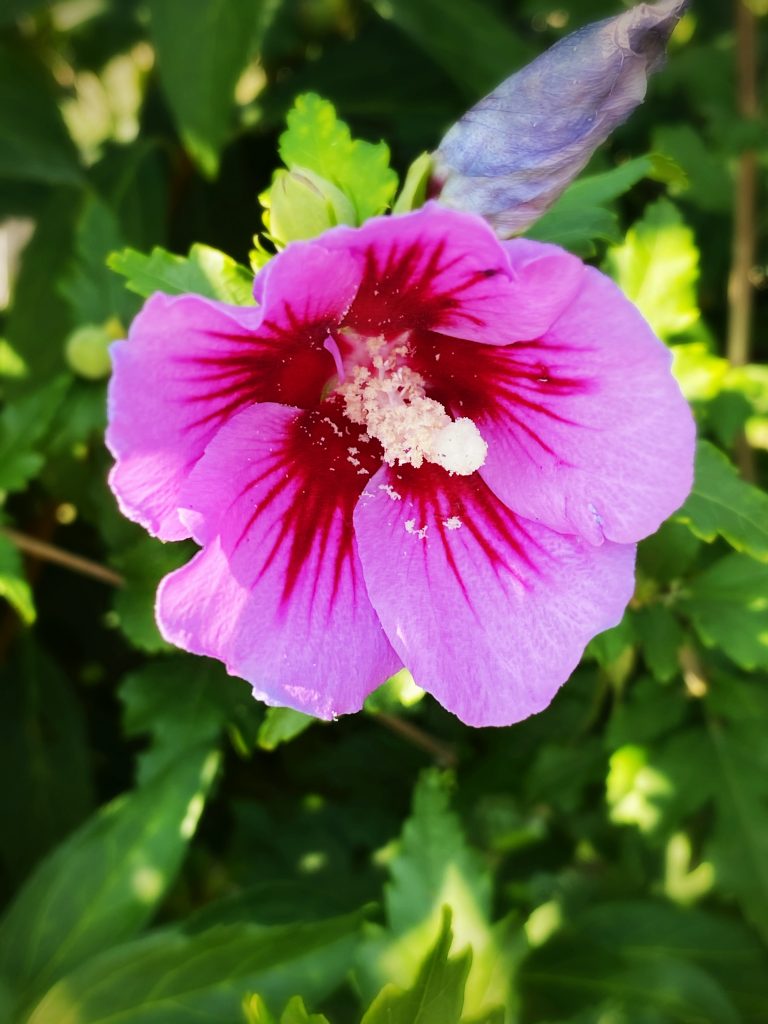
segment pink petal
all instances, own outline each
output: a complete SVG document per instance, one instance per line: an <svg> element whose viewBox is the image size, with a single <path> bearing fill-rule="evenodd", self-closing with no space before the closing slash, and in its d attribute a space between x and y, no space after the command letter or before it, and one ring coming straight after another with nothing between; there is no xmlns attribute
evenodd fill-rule
<svg viewBox="0 0 768 1024"><path fill-rule="evenodd" d="M514 261L482 218L449 211L432 202L419 210L405 215L374 218L357 229L338 227L322 236L323 246L356 254L365 261L366 272L344 326L358 334L393 337L411 330L435 330L447 335L495 345L536 337L550 325L575 291L584 266L578 260L553 246L541 246Z"/></svg>
<svg viewBox="0 0 768 1024"><path fill-rule="evenodd" d="M685 500L692 483L695 427L691 413L670 371L670 355L638 312L609 279L588 267L574 300L539 340L501 348L485 349L448 339L422 338L417 346L416 368L431 380L432 393L448 406L453 414L472 417L490 448L481 474L498 496L519 514L564 532L577 532L597 545L606 539L622 543L634 542L651 533Z"/></svg>
<svg viewBox="0 0 768 1024"><path fill-rule="evenodd" d="M340 416L332 402L308 412L272 404L250 407L223 426L190 476L182 494L198 540L207 546L191 563L162 581L156 612L162 633L172 644L225 661L229 671L250 681L258 698L327 719L359 709L368 694L401 666L368 599L353 533L352 514L362 488L381 462L375 443L360 441L359 431Z"/></svg>
<svg viewBox="0 0 768 1024"><path fill-rule="evenodd" d="M452 477L437 467L398 470L381 469L366 489L355 511L355 525L368 593L393 646L418 683L468 725L509 725L544 709L575 668L590 637L618 623L633 591L634 546L609 544L594 547L574 536L565 536L516 516L495 497L479 476Z"/></svg>
<svg viewBox="0 0 768 1024"><path fill-rule="evenodd" d="M151 297L133 323L128 340L113 346L114 371L109 390L110 422L106 440L117 461L109 480L124 513L166 541L190 535L177 513L179 489L217 430L241 409L259 401L278 401L301 406L316 404L335 369L332 355L322 347L329 331L342 320L360 281L360 263L352 256L339 252L331 254L317 246L295 245L276 258L262 275L263 308L239 308L192 295L170 297L160 294Z"/></svg>

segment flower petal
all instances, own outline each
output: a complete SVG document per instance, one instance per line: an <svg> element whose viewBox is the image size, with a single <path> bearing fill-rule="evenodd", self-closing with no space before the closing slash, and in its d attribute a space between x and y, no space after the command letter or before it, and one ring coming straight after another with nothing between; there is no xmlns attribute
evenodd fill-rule
<svg viewBox="0 0 768 1024"><path fill-rule="evenodd" d="M368 593L391 642L418 684L470 726L509 725L543 709L575 668L590 637L619 622L633 589L634 546L607 544L596 548L573 536L565 536L518 517L501 503L477 474L471 477L450 477L443 469L431 467L380 470L366 489L355 511L355 526Z"/></svg>
<svg viewBox="0 0 768 1024"><path fill-rule="evenodd" d="M513 266L505 249L482 219L446 210L431 202L419 210L403 215L374 218L358 229L338 228L323 235L322 245L358 255L366 264L363 279L344 326L356 335L396 337L409 331L432 330L447 335L495 345L534 338L549 326L560 307L569 300L583 265L563 252L559 263L564 275L538 273L521 258ZM552 261L555 246L546 258ZM542 302L544 282L547 300Z"/></svg>
<svg viewBox="0 0 768 1024"><path fill-rule="evenodd" d="M162 581L156 612L162 633L172 644L225 661L229 671L250 681L258 698L327 719L359 709L367 695L400 667L367 596L352 529L352 512L362 488L381 460L374 442L361 442L359 430L340 417L332 403L308 412L269 403L244 410L221 429L190 476L182 498L192 514L196 538L207 546L191 563Z"/></svg>
<svg viewBox="0 0 768 1024"><path fill-rule="evenodd" d="M662 66L666 43L690 0L663 0L655 4L641 3L617 17L591 24L564 38L485 97L450 129L435 154L435 184L440 190L440 201L452 208L483 215L503 238L523 231L547 209L586 164L596 148L644 100L648 77Z"/></svg>
<svg viewBox="0 0 768 1024"><path fill-rule="evenodd" d="M446 339L420 339L415 368L431 381L431 391L453 414L472 418L490 448L480 473L499 497L521 515L563 532L577 532L597 545L605 539L630 544L652 533L685 500L692 483L695 426L690 410L670 372L670 354L636 310L608 278L588 267L576 298L539 340L500 348L482 348Z"/></svg>
<svg viewBox="0 0 768 1024"><path fill-rule="evenodd" d="M113 346L114 371L109 390L110 422L106 440L117 461L109 480L124 513L164 540L179 539L189 535L177 512L179 489L219 427L243 407L259 401L277 401L303 406L316 403L335 369L332 356L322 347L330 329L342 321L360 281L360 261L342 252L331 254L317 246L296 244L274 259L260 276L259 288L263 298L263 308L230 306L194 295L171 297L160 294L151 297L133 323L128 340Z"/></svg>

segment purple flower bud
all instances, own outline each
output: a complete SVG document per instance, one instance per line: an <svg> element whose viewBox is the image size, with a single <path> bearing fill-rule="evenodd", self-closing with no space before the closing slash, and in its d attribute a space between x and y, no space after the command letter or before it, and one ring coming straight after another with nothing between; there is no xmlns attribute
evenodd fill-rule
<svg viewBox="0 0 768 1024"><path fill-rule="evenodd" d="M449 130L436 152L432 192L446 206L483 215L501 238L522 232L548 209L586 164L594 151L645 98L648 77L663 66L667 41L690 0L659 0L655 4L642 3L619 16L589 25L564 38L481 100Z"/></svg>

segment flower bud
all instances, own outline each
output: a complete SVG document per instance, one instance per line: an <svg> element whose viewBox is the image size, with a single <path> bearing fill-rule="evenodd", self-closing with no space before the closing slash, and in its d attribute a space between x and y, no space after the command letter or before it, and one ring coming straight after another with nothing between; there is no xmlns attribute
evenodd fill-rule
<svg viewBox="0 0 768 1024"><path fill-rule="evenodd" d="M79 376L89 380L100 380L108 377L111 371L111 362L108 347L123 334L123 328L114 318L103 324L89 324L78 327L68 336L65 346L65 358L71 370Z"/></svg>
<svg viewBox="0 0 768 1024"><path fill-rule="evenodd" d="M666 43L690 0L658 0L656 4L642 3L616 17L588 25L566 37L514 75L476 105L449 130L437 149L431 190L447 207L483 215L501 238L522 232L548 209L587 163L596 148L645 98L648 77L663 65Z"/></svg>
<svg viewBox="0 0 768 1024"><path fill-rule="evenodd" d="M267 209L263 218L271 236L280 246L295 240L306 240L317 236L329 228L341 224L355 225L356 221L354 206L351 201L340 189L318 174L303 168L296 168L290 171L282 170L277 172L270 190L261 200Z"/></svg>

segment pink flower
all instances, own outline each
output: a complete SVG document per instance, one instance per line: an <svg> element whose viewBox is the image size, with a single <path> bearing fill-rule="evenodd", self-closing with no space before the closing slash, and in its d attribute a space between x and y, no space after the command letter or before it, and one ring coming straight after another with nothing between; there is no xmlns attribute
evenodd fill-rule
<svg viewBox="0 0 768 1024"><path fill-rule="evenodd" d="M415 213L371 220L360 228L337 228L311 242L291 244L255 280L258 307L233 307L192 295L151 297L134 323L128 340L115 345L108 443L117 460L110 482L124 512L165 541L192 536L203 548L190 563L162 580L156 615L163 635L177 646L222 660L230 672L249 680L257 698L326 718L358 710L366 696L404 663L420 685L469 725L508 725L543 709L575 667L589 638L619 621L633 590L635 542L652 532L683 501L691 485L694 431L690 413L671 375L669 353L611 281L558 248L523 240L499 242L482 219L430 205Z"/></svg>

